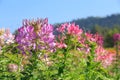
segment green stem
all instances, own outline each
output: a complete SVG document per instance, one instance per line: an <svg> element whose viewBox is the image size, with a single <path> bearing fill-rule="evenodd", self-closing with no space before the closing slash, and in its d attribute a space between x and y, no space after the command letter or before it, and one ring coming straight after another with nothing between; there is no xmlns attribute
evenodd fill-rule
<svg viewBox="0 0 120 80"><path fill-rule="evenodd" d="M22 57L19 64L19 71L18 69L19 73L21 69L21 64L23 59Z"/></svg>
<svg viewBox="0 0 120 80"><path fill-rule="evenodd" d="M119 50L118 46L119 48L119 44L117 43L116 43L116 59L118 56Z"/></svg>
<svg viewBox="0 0 120 80"><path fill-rule="evenodd" d="M22 56L18 65L18 71L16 77L17 80L20 80L21 76L21 72L20 74L21 70L21 65L23 58Z"/></svg>
<svg viewBox="0 0 120 80"><path fill-rule="evenodd" d="M116 44L116 76L118 73L118 59L119 49L119 45L117 41Z"/></svg>

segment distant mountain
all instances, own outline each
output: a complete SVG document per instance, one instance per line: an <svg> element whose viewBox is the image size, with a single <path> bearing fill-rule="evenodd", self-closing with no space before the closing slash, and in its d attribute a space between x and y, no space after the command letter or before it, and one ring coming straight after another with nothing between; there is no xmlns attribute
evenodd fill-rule
<svg viewBox="0 0 120 80"><path fill-rule="evenodd" d="M116 25L119 26L120 24L120 14L114 14L109 16L103 17L90 17L83 19L85 18L80 19L76 19L69 22L72 23L73 23L73 22L78 25L82 28L86 30L91 30L97 25L101 27L107 27L111 28ZM57 26L61 24L62 23L57 23L56 25L55 23L55 27L59 27Z"/></svg>
<svg viewBox="0 0 120 80"><path fill-rule="evenodd" d="M86 29L90 30L96 26L97 25L98 25L102 27L109 27L110 28L116 25L120 25L120 14L113 14L113 15L105 17L89 17L85 19L77 19L70 22L74 22L81 27Z"/></svg>

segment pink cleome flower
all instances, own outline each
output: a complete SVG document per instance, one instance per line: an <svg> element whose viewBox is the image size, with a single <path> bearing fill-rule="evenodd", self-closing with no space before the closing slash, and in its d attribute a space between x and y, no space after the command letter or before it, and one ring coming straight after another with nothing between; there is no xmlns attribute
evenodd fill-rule
<svg viewBox="0 0 120 80"><path fill-rule="evenodd" d="M85 35L87 39L88 40L94 42L98 43L97 44L102 46L103 44L103 37L98 34L85 33Z"/></svg>
<svg viewBox="0 0 120 80"><path fill-rule="evenodd" d="M118 33L117 33L113 35L113 38L115 42L118 41L120 41L120 34Z"/></svg>
<svg viewBox="0 0 120 80"><path fill-rule="evenodd" d="M68 34L75 35L81 35L83 32L83 30L78 27L80 26L73 24L69 24L67 28L68 32Z"/></svg>
<svg viewBox="0 0 120 80"><path fill-rule="evenodd" d="M1 32L0 37L0 46L4 46L5 44L10 45L8 44L14 43L14 36L11 32L10 34L10 30L8 29L0 29L0 34Z"/></svg>
<svg viewBox="0 0 120 80"><path fill-rule="evenodd" d="M115 58L115 54L111 53L106 50L101 46L98 46L95 52L96 52L96 54L95 61L102 62L102 64L105 68L106 67L112 64L113 60L115 60L114 56Z"/></svg>
<svg viewBox="0 0 120 80"><path fill-rule="evenodd" d="M79 26L78 25L65 23L66 24L61 24L61 25L58 29L57 27L57 31L61 33L61 35L60 33L57 37L59 41L58 41L56 45L57 45L58 48L67 48L67 44L63 41L66 39L68 33L70 36L77 36L77 38L81 38L80 37L83 32L83 30L79 28ZM61 37L60 38L60 36L61 36Z"/></svg>
<svg viewBox="0 0 120 80"><path fill-rule="evenodd" d="M74 24L69 24L65 23L67 24L62 24L58 29L59 33L60 32L62 33L58 36L57 36L59 40L58 44L57 42L57 47L60 48L67 48L67 44L68 45L64 40L68 37L66 37L67 35L65 34L69 34L71 36L77 36L78 42L81 46L77 47L77 50L87 54L89 54L91 49L90 44L89 46L88 42L93 43L97 43L96 46L97 47L95 51L95 61L101 62L104 67L108 66L109 64L110 66L114 59L114 54L110 53L107 51L102 47L103 43L103 37L98 34L92 34L88 32L84 33L82 29L79 28L79 26L77 26ZM61 38L63 37L64 37L66 38ZM61 34L61 37L60 36Z"/></svg>

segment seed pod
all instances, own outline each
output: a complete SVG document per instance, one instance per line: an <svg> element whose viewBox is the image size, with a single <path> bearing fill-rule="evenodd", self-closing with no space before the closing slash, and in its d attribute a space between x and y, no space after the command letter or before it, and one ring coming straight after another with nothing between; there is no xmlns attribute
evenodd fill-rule
<svg viewBox="0 0 120 80"><path fill-rule="evenodd" d="M17 72L18 68L18 65L10 63L9 65L8 63L8 70L11 72Z"/></svg>

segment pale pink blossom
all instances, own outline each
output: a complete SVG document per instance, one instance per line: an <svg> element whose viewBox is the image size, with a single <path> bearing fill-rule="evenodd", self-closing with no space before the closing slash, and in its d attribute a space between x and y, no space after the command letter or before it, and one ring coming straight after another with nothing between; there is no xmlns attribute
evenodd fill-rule
<svg viewBox="0 0 120 80"><path fill-rule="evenodd" d="M115 55L116 54L110 53L101 46L98 46L95 52L97 53L95 54L96 55L95 60L96 61L101 62L104 67L106 67L112 64L112 63L115 58L114 59Z"/></svg>
<svg viewBox="0 0 120 80"><path fill-rule="evenodd" d="M73 24L68 24L67 31L68 29L68 34L75 35L81 35L83 32L83 30L78 27L80 26Z"/></svg>
<svg viewBox="0 0 120 80"><path fill-rule="evenodd" d="M66 44L61 42L62 43L56 43L56 47L59 48L67 48L67 45Z"/></svg>

